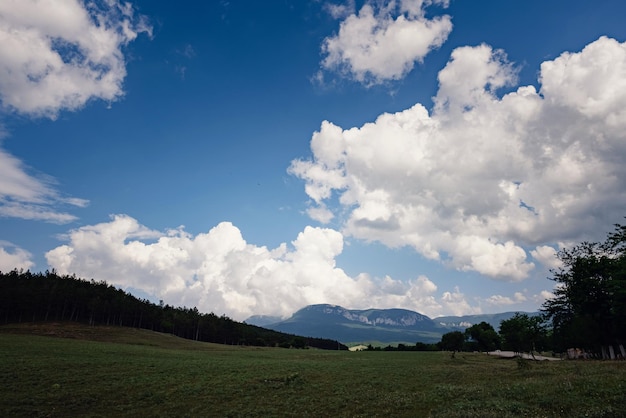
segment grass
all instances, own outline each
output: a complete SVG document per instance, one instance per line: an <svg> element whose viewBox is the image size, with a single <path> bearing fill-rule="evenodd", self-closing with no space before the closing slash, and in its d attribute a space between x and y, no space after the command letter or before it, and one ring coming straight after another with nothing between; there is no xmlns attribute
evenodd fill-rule
<svg viewBox="0 0 626 418"><path fill-rule="evenodd" d="M0 417L134 416L301 417L521 417L626 417L626 362L565 361L561 362L529 362L521 368L517 361L470 353L460 353L453 359L445 352L345 352L234 347L188 341L167 335L132 329L69 325L0 327Z"/></svg>

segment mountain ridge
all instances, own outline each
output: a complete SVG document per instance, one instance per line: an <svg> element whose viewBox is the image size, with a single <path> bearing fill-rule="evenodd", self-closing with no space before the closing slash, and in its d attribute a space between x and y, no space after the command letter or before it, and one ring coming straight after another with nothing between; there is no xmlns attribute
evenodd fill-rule
<svg viewBox="0 0 626 418"><path fill-rule="evenodd" d="M345 343L352 343L372 341L379 341L384 343L401 342L413 344L417 342L432 343L440 341L442 335L448 332L459 330L463 331L470 326L484 321L491 324L497 331L501 321L511 318L516 312L506 312L494 314L484 314L460 316L443 316L432 319L425 315L414 311L399 308L379 309L375 308L365 309L347 309L338 305L324 304L307 305L296 312L290 317L273 322L278 317L264 316L252 316L243 322L282 332L294 333L314 337L332 338ZM527 313L532 316L538 313Z"/></svg>

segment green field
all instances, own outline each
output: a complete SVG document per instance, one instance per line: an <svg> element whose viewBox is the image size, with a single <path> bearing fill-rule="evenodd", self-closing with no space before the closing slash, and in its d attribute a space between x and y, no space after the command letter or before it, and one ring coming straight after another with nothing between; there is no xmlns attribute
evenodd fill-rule
<svg viewBox="0 0 626 418"><path fill-rule="evenodd" d="M126 328L40 325L24 327L0 327L0 417L142 416L239 417L404 417L626 417L626 362L575 361L523 363L474 353L451 355L441 352L357 352L236 347L189 341L167 335Z"/></svg>

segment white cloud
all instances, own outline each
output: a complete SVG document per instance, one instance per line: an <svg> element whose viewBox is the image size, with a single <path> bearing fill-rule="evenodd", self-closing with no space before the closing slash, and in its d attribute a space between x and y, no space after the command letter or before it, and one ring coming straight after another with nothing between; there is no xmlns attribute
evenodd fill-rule
<svg viewBox="0 0 626 418"><path fill-rule="evenodd" d="M416 62L421 62L430 51L439 47L445 42L452 28L451 19L446 15L430 19L426 18L424 8L434 2L447 7L447 1L435 0L405 0L398 2L392 0L364 5L357 14L351 13L341 22L338 34L325 39L322 45L322 51L325 56L321 64L324 70L337 71L361 83L368 85L379 84L389 80L399 80L412 70ZM336 17L345 16L350 8L336 6L330 8L331 14Z"/></svg>
<svg viewBox="0 0 626 418"><path fill-rule="evenodd" d="M355 12L355 0L350 0L343 4L339 4L327 3L324 5L324 9L335 19L341 19L345 18L349 16Z"/></svg>
<svg viewBox="0 0 626 418"><path fill-rule="evenodd" d="M131 3L122 3L116 0L83 3L77 0L56 1L52 0L3 0L0 4L0 100L5 110L35 116L55 118L61 109L74 110L81 108L89 99L116 100L123 94L122 85L126 72L122 47L136 38L139 33L152 31L143 18L135 16Z"/></svg>
<svg viewBox="0 0 626 418"><path fill-rule="evenodd" d="M51 194L50 188L44 183L27 174L22 162L0 148L0 196L11 196L17 200L35 203L42 203L45 199L45 197Z"/></svg>
<svg viewBox="0 0 626 418"><path fill-rule="evenodd" d="M459 288L456 286L452 292L444 292L441 298L441 303L444 312L449 312L449 315L462 316L462 315L477 314L482 313L478 307L472 307L466 299L465 295L461 292ZM443 316L440 312L437 316Z"/></svg>
<svg viewBox="0 0 626 418"><path fill-rule="evenodd" d="M626 64L626 48L616 40L601 36L599 40L586 46L581 53L564 53L553 61L544 62L541 66L541 72L542 92L546 99L556 106L572 108L587 118L599 119L612 127L614 123L624 126L625 109L623 105L626 98L626 77L624 71Z"/></svg>
<svg viewBox="0 0 626 418"><path fill-rule="evenodd" d="M626 205L626 97L626 44L602 37L576 53L566 53L554 60L542 64L539 78L542 84L539 92L532 86L525 86L499 97L496 89L513 84L516 72L502 51L495 51L486 45L458 48L439 75L439 89L431 113L419 103L401 112L380 115L374 122L345 130L325 120L311 138L312 160L294 160L288 170L305 181L305 191L314 202L339 216L345 234L370 241L378 241L390 247L410 246L427 258L444 262L462 271L474 271L498 279L516 281L526 278L534 267L525 248L536 248L531 253L535 260L548 265L549 248L557 243L603 236L606 229L623 217L623 209ZM337 197L341 207L330 206Z"/></svg>
<svg viewBox="0 0 626 418"><path fill-rule="evenodd" d="M34 264L32 260L32 254L25 250L16 246L9 242L5 241L0 241L0 271L6 273L15 269L20 270L29 270Z"/></svg>
<svg viewBox="0 0 626 418"><path fill-rule="evenodd" d="M542 264L550 269L555 269L559 268L562 264L561 260L557 256L557 251L554 247L550 246L537 246L536 249L530 252L533 258L540 262Z"/></svg>
<svg viewBox="0 0 626 418"><path fill-rule="evenodd" d="M319 222L325 224L329 223L334 217L334 213L323 205L308 208L306 212L310 218Z"/></svg>
<svg viewBox="0 0 626 418"><path fill-rule="evenodd" d="M424 275L409 281L395 280L388 276L381 279L362 274L352 277L336 266L336 258L343 250L343 235L337 231L325 228L306 227L290 245L282 244L274 249L247 244L238 228L227 222L221 223L208 232L192 236L181 227L163 233L149 229L130 217L117 214L111 221L70 231L66 238L70 241L46 253L47 263L61 274L74 273L83 278L101 280L125 288L131 287L157 296L174 305L194 306L205 312L225 313L235 319L242 320L253 314L262 314L287 316L306 305L317 303L333 303L350 308L399 307L410 309L432 316L450 311L463 312L470 306L461 298L436 299L437 286Z"/></svg>
<svg viewBox="0 0 626 418"><path fill-rule="evenodd" d="M453 50L449 63L438 73L439 87L438 93L435 99L435 108L438 114L446 113L450 116L456 116L460 113L487 101L494 99L494 94L497 89L513 84L516 79L515 69L508 63L504 52L500 50L495 50L484 44L477 47L460 47Z"/></svg>
<svg viewBox="0 0 626 418"><path fill-rule="evenodd" d="M544 305L542 304L547 300L553 299L555 297L554 293L551 292L546 290L542 290L539 294L534 296L533 298L536 303L540 305Z"/></svg>
<svg viewBox="0 0 626 418"><path fill-rule="evenodd" d="M86 199L62 197L48 179L37 178L27 173L27 169L21 161L0 148L0 217L9 217L42 221L61 224L70 222L76 219L74 215L64 212L61 208L67 205L79 207L84 207L89 203Z"/></svg>
<svg viewBox="0 0 626 418"><path fill-rule="evenodd" d="M4 113L16 113L36 117L56 118L61 110L78 110L92 99L114 101L123 95L122 85L126 72L122 48L143 32L152 33L143 16L136 16L130 3L111 0L96 2L40 0L5 0L0 3L0 102ZM61 196L50 179L29 175L23 163L0 148L0 217L11 217L55 223L68 223L77 217L64 211L63 206L85 207L89 202L85 199ZM0 139L7 135L0 125Z"/></svg>
<svg viewBox="0 0 626 418"><path fill-rule="evenodd" d="M519 292L515 292L513 297L498 295L493 295L486 300L487 303L500 307L501 306L507 306L519 304L527 301L526 297L523 293Z"/></svg>

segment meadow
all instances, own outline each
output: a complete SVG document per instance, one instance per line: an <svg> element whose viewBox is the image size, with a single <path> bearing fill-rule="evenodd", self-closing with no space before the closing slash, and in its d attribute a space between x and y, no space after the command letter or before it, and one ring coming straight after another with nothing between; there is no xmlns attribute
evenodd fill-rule
<svg viewBox="0 0 626 418"><path fill-rule="evenodd" d="M457 353L454 359L447 352L357 352L227 346L186 340L169 335L128 328L49 325L0 326L0 417L124 417L200 417L588 417L626 417L626 362L595 361L523 362L475 353Z"/></svg>

